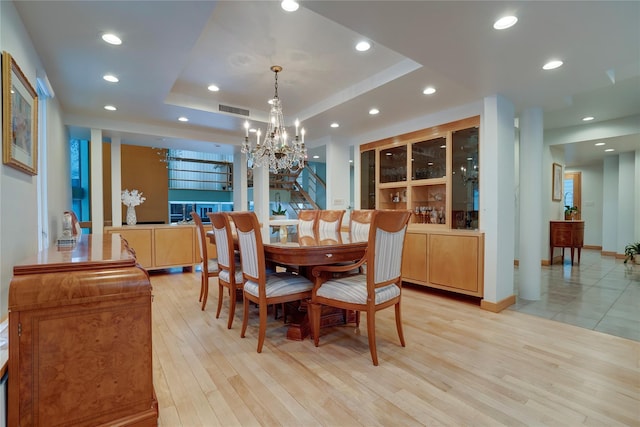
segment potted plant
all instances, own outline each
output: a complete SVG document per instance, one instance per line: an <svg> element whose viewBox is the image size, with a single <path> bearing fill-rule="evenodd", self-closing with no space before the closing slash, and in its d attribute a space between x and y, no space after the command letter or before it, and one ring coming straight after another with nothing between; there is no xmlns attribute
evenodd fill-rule
<svg viewBox="0 0 640 427"><path fill-rule="evenodd" d="M273 219L286 219L287 212L282 207L280 203L278 202L276 209L271 211L272 213Z"/></svg>
<svg viewBox="0 0 640 427"><path fill-rule="evenodd" d="M565 220L574 220L579 212L579 210L577 206L575 206L565 205L565 209L564 213L565 217Z"/></svg>
<svg viewBox="0 0 640 427"><path fill-rule="evenodd" d="M636 242L636 243L626 245L625 248L625 258L624 262L625 264L630 260L636 264L640 263L640 242Z"/></svg>

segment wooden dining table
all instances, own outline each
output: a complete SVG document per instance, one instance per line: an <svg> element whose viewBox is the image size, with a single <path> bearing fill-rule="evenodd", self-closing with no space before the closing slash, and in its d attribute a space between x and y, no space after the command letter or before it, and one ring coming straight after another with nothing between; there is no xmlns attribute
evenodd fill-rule
<svg viewBox="0 0 640 427"><path fill-rule="evenodd" d="M267 265L274 267L282 267L294 269L312 280L311 271L316 266L359 261L364 255L369 242L365 241L350 242L349 233L343 233L328 234L324 233L320 236L303 236L295 235L290 237L293 241L263 243L263 248ZM291 315L286 338L294 340L302 340L310 334L310 327L305 301L302 306ZM323 327L344 323L344 319L342 311L329 310L323 310L321 325ZM211 243L215 242L212 231L207 233Z"/></svg>

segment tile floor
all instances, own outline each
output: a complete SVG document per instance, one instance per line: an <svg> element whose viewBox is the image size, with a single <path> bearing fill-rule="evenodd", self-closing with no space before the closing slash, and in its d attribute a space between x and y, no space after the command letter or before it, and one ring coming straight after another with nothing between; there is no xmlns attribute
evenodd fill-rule
<svg viewBox="0 0 640 427"><path fill-rule="evenodd" d="M583 250L580 265L575 264L572 267L568 248L563 264L557 263L552 266L542 266L541 300L536 301L525 300L518 296L519 273L517 266L514 270L514 279L517 302L510 309L634 340L640 341L640 265L626 264L609 256L602 257L599 250Z"/></svg>

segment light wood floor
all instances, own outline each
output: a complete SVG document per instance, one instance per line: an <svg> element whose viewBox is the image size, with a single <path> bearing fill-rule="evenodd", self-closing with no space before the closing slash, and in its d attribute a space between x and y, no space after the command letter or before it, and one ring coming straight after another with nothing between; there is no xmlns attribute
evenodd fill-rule
<svg viewBox="0 0 640 427"><path fill-rule="evenodd" d="M263 353L256 353L257 309L253 308L246 338L240 339L242 302L238 306L232 330L226 329L227 297L220 319L215 319L218 286L213 279L207 310L202 312L198 303L199 273L152 273L154 380L160 411L159 426L224 426L243 425L410 426L414 425L447 426L539 426L640 426L640 342L634 341L509 310L496 314L481 310L477 305L410 288L403 288L403 321L407 348L400 347L391 308L376 315L379 367L372 366L366 338L366 323L363 319L359 336L351 325L324 330L317 349L309 338L303 342L286 340L286 328L271 315Z"/></svg>

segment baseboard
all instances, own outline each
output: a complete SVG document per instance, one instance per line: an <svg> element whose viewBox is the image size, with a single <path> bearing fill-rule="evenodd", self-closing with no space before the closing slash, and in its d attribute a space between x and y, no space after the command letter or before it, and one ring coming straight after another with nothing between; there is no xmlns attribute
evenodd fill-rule
<svg viewBox="0 0 640 427"><path fill-rule="evenodd" d="M614 251L601 251L601 256L611 256L616 257L617 255L618 254Z"/></svg>
<svg viewBox="0 0 640 427"><path fill-rule="evenodd" d="M585 245L584 244L583 249L602 250L602 246L592 245Z"/></svg>
<svg viewBox="0 0 640 427"><path fill-rule="evenodd" d="M516 303L516 295L512 295L504 299L495 303L484 300L486 299L481 300L480 306L482 309L496 313L498 313L510 306Z"/></svg>

